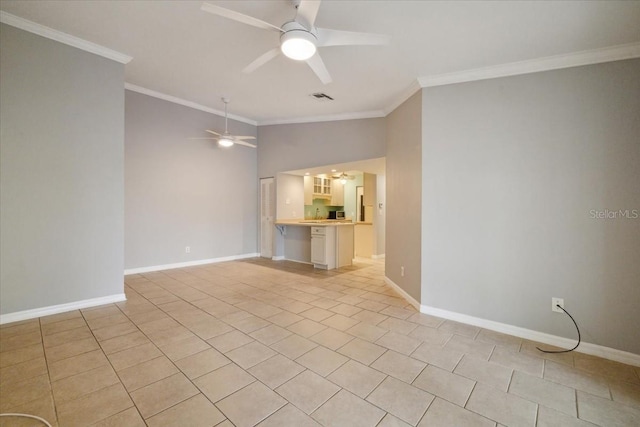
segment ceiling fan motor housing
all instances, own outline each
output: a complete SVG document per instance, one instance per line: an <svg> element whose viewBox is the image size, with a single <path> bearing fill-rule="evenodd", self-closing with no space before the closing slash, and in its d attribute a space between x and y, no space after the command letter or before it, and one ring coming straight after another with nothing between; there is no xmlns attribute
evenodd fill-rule
<svg viewBox="0 0 640 427"><path fill-rule="evenodd" d="M304 60L308 59L314 55L316 51L317 39L316 35L311 31L307 30L303 25L296 21L289 21L282 26L283 32L281 36L281 49L284 55L292 59L299 60Z"/></svg>

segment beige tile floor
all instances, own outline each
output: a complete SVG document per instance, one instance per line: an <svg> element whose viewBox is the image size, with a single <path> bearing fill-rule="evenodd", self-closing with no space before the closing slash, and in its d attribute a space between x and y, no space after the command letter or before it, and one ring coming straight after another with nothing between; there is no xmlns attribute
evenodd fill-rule
<svg viewBox="0 0 640 427"><path fill-rule="evenodd" d="M0 411L37 414L60 426L275 426L279 427L330 426L640 426L640 369L578 353L547 355L538 352L533 342L418 313L383 283L383 262L358 262L355 266L330 272L316 271L306 265L255 259L126 276L126 302L3 325L0 331ZM27 420L0 418L1 426L39 425Z"/></svg>

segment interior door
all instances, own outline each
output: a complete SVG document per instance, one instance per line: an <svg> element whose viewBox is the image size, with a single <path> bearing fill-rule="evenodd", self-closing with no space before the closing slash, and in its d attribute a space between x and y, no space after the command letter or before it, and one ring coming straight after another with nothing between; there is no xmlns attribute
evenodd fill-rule
<svg viewBox="0 0 640 427"><path fill-rule="evenodd" d="M274 213L275 204L274 203L274 177L269 178L264 178L260 180L261 196L261 224L260 231L261 235L260 256L267 258L273 258L273 245Z"/></svg>

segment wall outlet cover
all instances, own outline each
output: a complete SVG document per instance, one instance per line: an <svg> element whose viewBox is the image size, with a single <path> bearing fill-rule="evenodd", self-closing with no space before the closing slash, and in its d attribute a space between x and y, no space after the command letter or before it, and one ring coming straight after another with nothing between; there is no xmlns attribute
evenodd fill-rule
<svg viewBox="0 0 640 427"><path fill-rule="evenodd" d="M564 308L564 299L555 297L553 297L552 300L552 311L555 312L564 313L564 311L558 307L556 306L559 305Z"/></svg>

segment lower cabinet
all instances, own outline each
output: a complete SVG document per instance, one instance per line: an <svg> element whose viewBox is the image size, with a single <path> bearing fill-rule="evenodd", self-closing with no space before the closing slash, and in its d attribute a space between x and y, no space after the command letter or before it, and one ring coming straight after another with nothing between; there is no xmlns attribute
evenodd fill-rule
<svg viewBox="0 0 640 427"><path fill-rule="evenodd" d="M311 240L311 263L316 264L326 265L327 263L326 239L324 235L312 235Z"/></svg>
<svg viewBox="0 0 640 427"><path fill-rule="evenodd" d="M311 228L311 262L318 268L330 269L335 268L335 227L328 227L324 226L320 227L315 226Z"/></svg>
<svg viewBox="0 0 640 427"><path fill-rule="evenodd" d="M325 226L323 227L312 227L311 232L311 261L316 268L328 269L332 269L352 264L354 253L354 226Z"/></svg>

